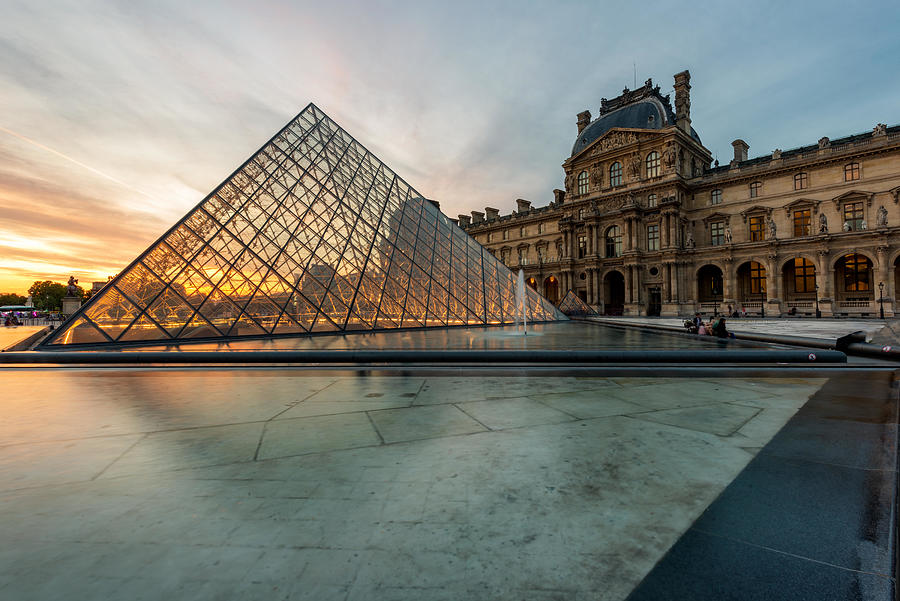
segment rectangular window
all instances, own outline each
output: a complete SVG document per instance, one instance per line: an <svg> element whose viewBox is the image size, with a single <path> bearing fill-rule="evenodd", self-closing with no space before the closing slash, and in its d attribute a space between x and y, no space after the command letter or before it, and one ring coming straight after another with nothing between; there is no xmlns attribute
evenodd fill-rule
<svg viewBox="0 0 900 601"><path fill-rule="evenodd" d="M501 253L501 259L503 263L508 265L509 263L509 258L510 254L509 250L502 250Z"/></svg>
<svg viewBox="0 0 900 601"><path fill-rule="evenodd" d="M755 198L760 196L762 187L762 182L754 182L750 184L750 198Z"/></svg>
<svg viewBox="0 0 900 601"><path fill-rule="evenodd" d="M647 236L648 240L647 247L648 251L655 251L659 250L660 235L659 228L659 224L648 225L647 232Z"/></svg>
<svg viewBox="0 0 900 601"><path fill-rule="evenodd" d="M587 253L587 238L584 234L577 237L578 251L578 258L584 258Z"/></svg>
<svg viewBox="0 0 900 601"><path fill-rule="evenodd" d="M843 227L844 231L859 231L863 229L864 220L863 203L861 200L860 202L845 203L843 212L844 218L844 222Z"/></svg>
<svg viewBox="0 0 900 601"><path fill-rule="evenodd" d="M715 205L722 203L722 192L720 189L716 189L711 192L710 204Z"/></svg>
<svg viewBox="0 0 900 601"><path fill-rule="evenodd" d="M724 222L714 222L710 224L710 239L711 245L716 246L724 244L725 240L725 226Z"/></svg>
<svg viewBox="0 0 900 601"><path fill-rule="evenodd" d="M585 216L585 209L582 208L578 210L578 219L581 221L583 221Z"/></svg>
<svg viewBox="0 0 900 601"><path fill-rule="evenodd" d="M493 242L493 232L489 232L487 235L487 243L489 243Z"/></svg>
<svg viewBox="0 0 900 601"><path fill-rule="evenodd" d="M763 216L751 216L749 219L749 225L750 241L761 241L765 239L765 221Z"/></svg>
<svg viewBox="0 0 900 601"><path fill-rule="evenodd" d="M804 172L802 173L794 174L794 190L800 190L807 189L808 185L808 174Z"/></svg>
<svg viewBox="0 0 900 601"><path fill-rule="evenodd" d="M521 227L520 229L519 236L522 237L526 237L526 229L525 227Z"/></svg>
<svg viewBox="0 0 900 601"><path fill-rule="evenodd" d="M811 212L809 208L804 210L797 210L793 212L793 233L794 237L810 236L811 232L810 226L811 222Z"/></svg>
<svg viewBox="0 0 900 601"><path fill-rule="evenodd" d="M504 240L508 240L509 238L509 230L505 229L504 229L502 233L502 239Z"/></svg>
<svg viewBox="0 0 900 601"><path fill-rule="evenodd" d="M538 234L543 234L545 230L545 224L542 222L538 224Z"/></svg>
<svg viewBox="0 0 900 601"><path fill-rule="evenodd" d="M649 196L648 194L647 204L648 208L653 208L657 206L657 195L655 194L650 194Z"/></svg>
<svg viewBox="0 0 900 601"><path fill-rule="evenodd" d="M546 261L546 252L545 247L542 246L537 248L538 262L542 263Z"/></svg>
<svg viewBox="0 0 900 601"><path fill-rule="evenodd" d="M860 166L858 162L854 162L849 164L845 165L844 172L844 177L845 181L854 181L860 179Z"/></svg>
<svg viewBox="0 0 900 601"><path fill-rule="evenodd" d="M527 263L527 249L521 248L523 249L519 249L518 254L519 264L522 265L526 265Z"/></svg>

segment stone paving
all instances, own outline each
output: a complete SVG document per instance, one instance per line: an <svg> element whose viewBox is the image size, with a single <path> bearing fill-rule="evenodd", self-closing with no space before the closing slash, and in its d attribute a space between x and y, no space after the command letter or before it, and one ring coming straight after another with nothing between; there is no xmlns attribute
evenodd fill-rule
<svg viewBox="0 0 900 601"><path fill-rule="evenodd" d="M45 328L47 326L12 326L8 327L0 325L0 351L9 347L20 341L24 340L33 334Z"/></svg>
<svg viewBox="0 0 900 601"><path fill-rule="evenodd" d="M768 440L825 381L817 378L717 378L376 376L360 373L283 370L122 370L4 370L4 427L0 433L0 598L17 600L86 599L312 599L319 601L442 599L622 600Z"/></svg>
<svg viewBox="0 0 900 601"><path fill-rule="evenodd" d="M895 326L900 320L856 319L772 318L767 319L753 318L728 318L727 323L728 329L736 333L761 333L788 336L796 336L827 339L834 339L859 330L865 331L869 342L882 332L889 333L896 341L900 339L894 332L900 333L900 327ZM685 318L633 317L610 317L604 316L591 319L603 323L643 325L660 325L682 328ZM711 316L704 316L704 320L708 320ZM887 325L891 327L885 330Z"/></svg>

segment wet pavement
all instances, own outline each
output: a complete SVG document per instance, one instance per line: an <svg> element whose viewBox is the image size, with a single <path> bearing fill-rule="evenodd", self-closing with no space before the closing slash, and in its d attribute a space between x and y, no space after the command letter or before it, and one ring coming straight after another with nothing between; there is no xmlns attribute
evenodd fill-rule
<svg viewBox="0 0 900 601"><path fill-rule="evenodd" d="M1 597L13 599L364 599L624 599L786 422L826 383L825 377L785 378L775 371L743 377L534 377L381 375L377 372L248 369L244 370L0 369L4 384L4 427L0 435L0 522L6 544L0 552Z"/></svg>

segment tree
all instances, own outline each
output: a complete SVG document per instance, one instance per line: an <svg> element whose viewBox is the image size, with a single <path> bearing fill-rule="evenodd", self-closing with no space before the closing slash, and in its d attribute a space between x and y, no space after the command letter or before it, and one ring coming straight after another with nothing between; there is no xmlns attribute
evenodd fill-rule
<svg viewBox="0 0 900 601"><path fill-rule="evenodd" d="M27 290L33 299L34 304L36 308L47 311L60 309L62 299L66 294L66 286L62 284L49 281L37 281ZM84 298L84 291L80 286L76 286L77 294L78 298Z"/></svg>
<svg viewBox="0 0 900 601"><path fill-rule="evenodd" d="M13 305L22 305L26 302L26 297L13 293L0 293L0 306Z"/></svg>

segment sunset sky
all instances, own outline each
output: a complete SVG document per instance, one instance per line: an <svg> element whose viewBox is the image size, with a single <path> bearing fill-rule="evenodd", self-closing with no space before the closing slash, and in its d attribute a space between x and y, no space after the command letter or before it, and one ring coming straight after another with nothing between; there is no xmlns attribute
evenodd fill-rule
<svg viewBox="0 0 900 601"><path fill-rule="evenodd" d="M655 2L274 2L4 0L0 34L0 292L24 292L33 280L79 278L83 286L115 274L200 200L311 100L450 216L492 206L510 213L519 197L544 206L563 181L562 167L576 135L576 113L587 108L596 114L601 97L613 97L650 77L670 93L673 74L687 68L692 72L692 123L713 155L728 162L733 138L749 142L752 156L872 129L876 123L900 124L900 2L740 2L679 3Z"/></svg>

